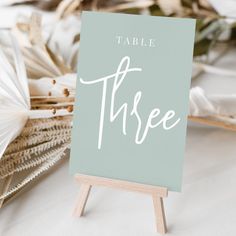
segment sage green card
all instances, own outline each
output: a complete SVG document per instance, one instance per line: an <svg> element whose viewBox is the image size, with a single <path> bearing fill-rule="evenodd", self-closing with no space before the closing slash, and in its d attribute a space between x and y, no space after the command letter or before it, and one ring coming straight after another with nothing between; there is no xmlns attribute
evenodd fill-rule
<svg viewBox="0 0 236 236"><path fill-rule="evenodd" d="M185 143L190 81L191 80L192 58L195 29L195 20L163 17L158 17L110 13L82 12L82 25L79 58L76 103L73 124L72 144L70 166L72 175L78 173L153 185L169 187L168 190L181 191L183 159L185 151Z"/></svg>

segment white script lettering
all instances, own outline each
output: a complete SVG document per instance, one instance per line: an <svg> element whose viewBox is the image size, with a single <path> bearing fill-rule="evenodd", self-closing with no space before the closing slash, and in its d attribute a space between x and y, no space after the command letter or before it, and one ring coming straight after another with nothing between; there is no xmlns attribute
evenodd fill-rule
<svg viewBox="0 0 236 236"><path fill-rule="evenodd" d="M98 149L101 149L102 141L103 137L104 119L106 106L107 88L108 80L113 79L113 87L111 93L111 98L110 113L109 117L110 122L114 122L119 115L123 113L122 133L126 136L127 132L126 122L128 113L128 105L125 101L116 112L114 108L115 104L115 99L118 91L127 74L131 72L139 72L143 70L140 68L130 68L130 57L126 56L122 58L122 59L117 69L116 73L94 80L90 81L84 81L83 79L79 79L81 83L87 85L91 85L99 83L102 83L103 87L102 92L101 107L99 127L98 142ZM154 108L150 113L142 135L141 134L142 125L142 121L140 116L138 112L138 106L142 96L142 91L137 91L134 97L133 104L131 111L129 115L131 116L135 116L137 120L138 124L135 139L136 144L142 144L146 137L150 128L154 128L158 126L162 125L163 129L169 130L175 127L179 122L181 118L177 118L172 124L168 125L167 122L171 120L171 119L175 117L175 111L171 110L167 111L162 118L155 122L154 119L160 115L160 109Z"/></svg>

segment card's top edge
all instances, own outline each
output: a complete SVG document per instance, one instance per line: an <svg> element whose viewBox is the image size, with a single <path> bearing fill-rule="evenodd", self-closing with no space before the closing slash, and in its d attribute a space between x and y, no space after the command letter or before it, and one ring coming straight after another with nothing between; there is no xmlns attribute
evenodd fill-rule
<svg viewBox="0 0 236 236"><path fill-rule="evenodd" d="M157 16L137 14L133 14L112 12L93 11L91 11L83 10L82 12L82 16L85 15L108 15L112 17L113 16L117 16L119 15L123 17L129 17L127 18L134 17L135 18L139 17L137 18L143 17L141 18L156 19L154 20L160 19L174 21L188 21L194 23L196 22L196 19L194 18L185 18L175 17L161 16Z"/></svg>

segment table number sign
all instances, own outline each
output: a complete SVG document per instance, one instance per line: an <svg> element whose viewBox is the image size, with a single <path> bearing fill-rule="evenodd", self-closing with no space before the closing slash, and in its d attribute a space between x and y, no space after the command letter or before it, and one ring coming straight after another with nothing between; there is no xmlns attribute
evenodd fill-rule
<svg viewBox="0 0 236 236"><path fill-rule="evenodd" d="M82 12L82 20L81 39L78 70L77 92L75 112L73 123L72 148L71 152L70 169L73 174L79 174L102 177L154 186L162 186L174 191L181 191L182 168L185 146L186 126L188 109L189 89L191 76L192 60L195 26L195 20L122 14Z"/></svg>

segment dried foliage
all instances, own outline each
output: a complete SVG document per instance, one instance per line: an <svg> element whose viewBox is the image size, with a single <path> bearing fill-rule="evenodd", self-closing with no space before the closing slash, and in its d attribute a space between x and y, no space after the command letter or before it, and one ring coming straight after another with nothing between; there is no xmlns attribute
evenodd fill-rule
<svg viewBox="0 0 236 236"><path fill-rule="evenodd" d="M17 184L9 183L8 191L5 191L1 197L2 199L8 197L15 192L19 190L45 170L48 170L52 164L61 159L70 145L71 133L71 118L63 119L51 118L49 119L39 119L29 120L20 136L17 137L8 147L0 162L0 180L4 181L18 172L23 172L32 169L33 173L25 172L28 174L22 177L21 181L17 180Z"/></svg>
<svg viewBox="0 0 236 236"><path fill-rule="evenodd" d="M1 189L0 196L0 206L8 199L37 177L44 173L61 159L70 145L71 132L75 90L76 74L72 74L71 64L60 54L57 47L57 55L53 51L53 43L49 40L43 39L41 24L41 17L37 14L33 14L28 23L20 24L12 30L12 35L13 42L9 41L9 33L3 32L1 38L0 59L2 71L1 77L0 102L0 109L4 113L1 117L1 132L0 153L0 185ZM21 173L21 178L13 178L19 173ZM21 46L18 48L15 38ZM76 44L73 37L71 43ZM29 120L26 125L27 118Z"/></svg>

